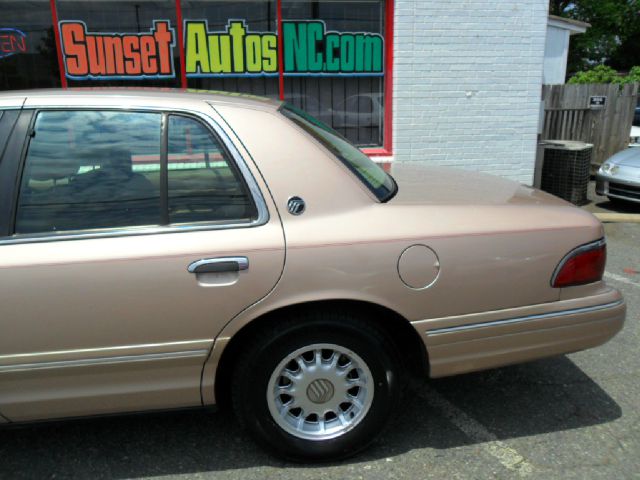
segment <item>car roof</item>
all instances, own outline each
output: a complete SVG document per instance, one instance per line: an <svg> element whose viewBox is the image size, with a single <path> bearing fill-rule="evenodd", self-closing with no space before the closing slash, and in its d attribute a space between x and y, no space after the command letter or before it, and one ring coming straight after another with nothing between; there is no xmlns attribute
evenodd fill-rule
<svg viewBox="0 0 640 480"><path fill-rule="evenodd" d="M39 104L50 105L57 102L64 103L68 101L73 104L83 100L96 99L114 106L127 105L128 99L136 98L138 102L145 101L155 105L165 105L169 108L178 106L182 103L192 103L196 101L203 101L214 105L219 104L242 106L249 108L269 109L274 110L280 107L282 102L263 97L239 93L202 90L187 90L164 88L132 87L90 88L48 89L41 89L0 92L0 107L21 105L27 99L26 105L35 107Z"/></svg>

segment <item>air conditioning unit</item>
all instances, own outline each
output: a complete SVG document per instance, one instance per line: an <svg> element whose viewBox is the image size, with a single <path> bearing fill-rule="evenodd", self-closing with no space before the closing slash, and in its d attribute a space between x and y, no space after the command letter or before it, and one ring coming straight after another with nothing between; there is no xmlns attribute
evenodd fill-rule
<svg viewBox="0 0 640 480"><path fill-rule="evenodd" d="M542 190L564 199L576 205L583 205L588 203L587 193L590 176L591 160L594 145L575 141L560 141L546 140L544 144L544 160L542 172L541 186Z"/></svg>

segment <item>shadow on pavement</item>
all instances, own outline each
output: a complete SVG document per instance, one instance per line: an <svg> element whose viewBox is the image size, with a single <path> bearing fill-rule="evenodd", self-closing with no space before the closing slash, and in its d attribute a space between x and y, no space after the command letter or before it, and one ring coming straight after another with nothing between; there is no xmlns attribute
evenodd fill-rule
<svg viewBox="0 0 640 480"><path fill-rule="evenodd" d="M610 212L615 213L640 213L640 204L631 202L605 199L607 197L599 197L598 195L593 203L596 208L601 210Z"/></svg>
<svg viewBox="0 0 640 480"><path fill-rule="evenodd" d="M129 478L236 470L260 466L285 467L289 464L277 460L262 451L239 430L230 412L189 411L174 413L95 419L45 424L0 430L0 478ZM579 428L613 421L621 416L621 409L602 389L565 356L512 367L432 381L408 390L386 433L374 446L346 463L361 463L394 456L417 448L448 449L474 443L425 400L431 389L484 426L501 440Z"/></svg>

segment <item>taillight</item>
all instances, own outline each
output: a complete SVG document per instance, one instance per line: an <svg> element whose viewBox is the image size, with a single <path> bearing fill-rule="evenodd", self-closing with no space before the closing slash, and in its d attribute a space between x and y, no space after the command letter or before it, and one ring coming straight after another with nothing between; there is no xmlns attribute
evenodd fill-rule
<svg viewBox="0 0 640 480"><path fill-rule="evenodd" d="M559 288L582 285L600 281L604 273L606 261L606 243L603 238L602 240L579 247L568 254L560 263L556 269L551 283L554 288Z"/></svg>

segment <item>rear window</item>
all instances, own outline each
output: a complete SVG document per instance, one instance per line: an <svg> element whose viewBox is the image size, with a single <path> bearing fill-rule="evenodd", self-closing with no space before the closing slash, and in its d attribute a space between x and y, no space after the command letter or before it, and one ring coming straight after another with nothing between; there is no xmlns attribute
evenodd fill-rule
<svg viewBox="0 0 640 480"><path fill-rule="evenodd" d="M374 194L382 203L391 199L397 193L397 186L392 177L366 155L337 132L325 124L292 105L285 104L281 109L282 114L309 133L352 171Z"/></svg>

